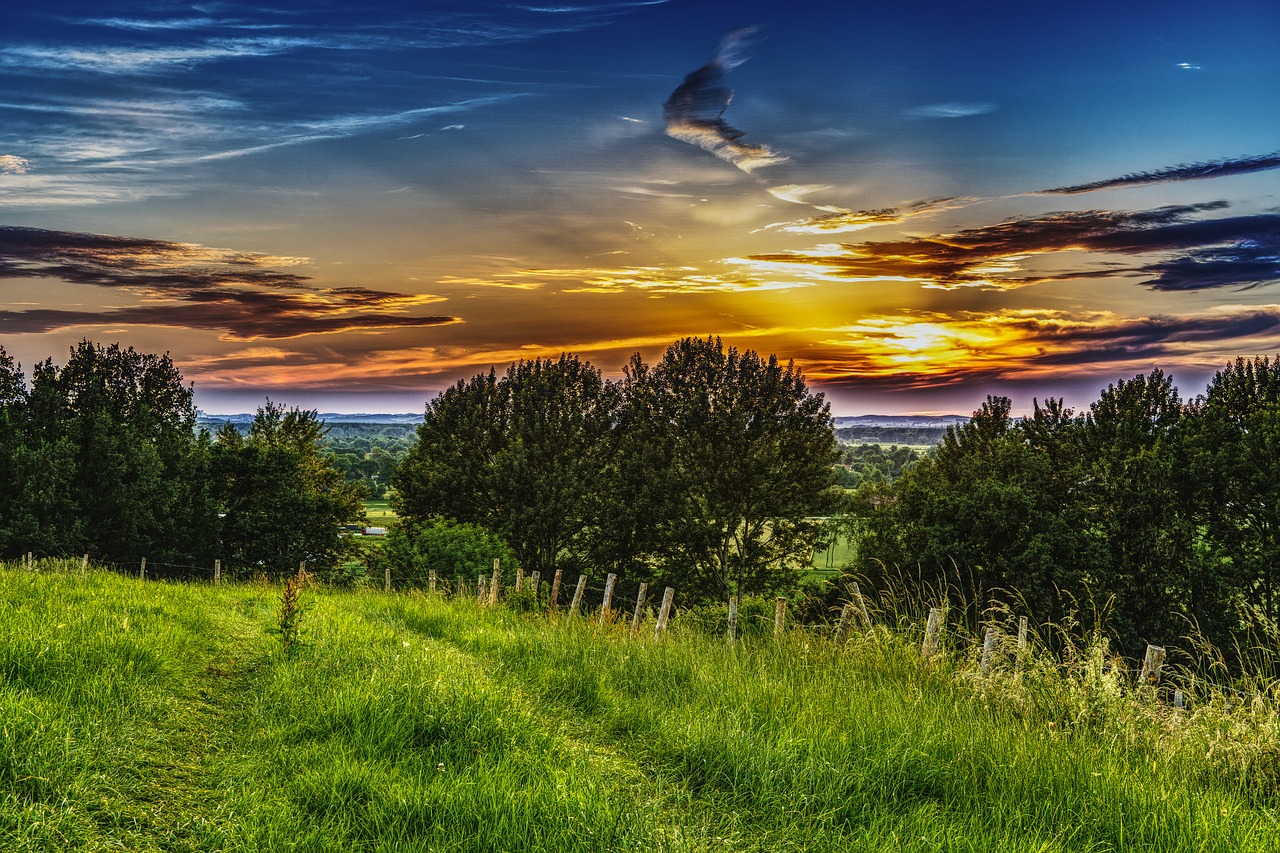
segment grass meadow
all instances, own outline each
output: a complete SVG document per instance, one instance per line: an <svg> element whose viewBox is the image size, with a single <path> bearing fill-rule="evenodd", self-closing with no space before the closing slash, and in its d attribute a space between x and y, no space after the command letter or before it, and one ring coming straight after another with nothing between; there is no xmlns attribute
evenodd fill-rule
<svg viewBox="0 0 1280 853"><path fill-rule="evenodd" d="M415 594L305 589L300 644L288 655L275 635L279 587L159 584L92 570L82 576L77 561L28 573L11 564L0 573L0 849L7 851L805 851L1280 851L1280 726L1273 686L1250 695L1204 690L1181 711L1134 690L1132 673L1094 641L981 672L973 652L957 646L924 663L912 630L857 632L841 647L817 630L730 643L675 624L660 640L649 627L630 637L626 625L532 614Z"/></svg>

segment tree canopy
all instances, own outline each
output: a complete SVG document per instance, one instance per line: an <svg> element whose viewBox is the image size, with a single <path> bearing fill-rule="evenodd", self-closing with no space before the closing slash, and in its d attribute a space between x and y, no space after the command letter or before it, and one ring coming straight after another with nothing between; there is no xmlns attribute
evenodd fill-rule
<svg viewBox="0 0 1280 853"><path fill-rule="evenodd" d="M501 534L527 569L625 570L634 579L675 583L692 598L774 589L811 561L818 526L806 518L828 508L836 448L828 409L820 395L810 394L798 369L752 352L726 351L719 339L686 339L671 345L661 363L651 369L635 355L621 385L604 381L599 370L573 356L514 363L500 379L494 371L458 383L428 404L418 443L395 476L397 509L411 527L436 516L483 525Z"/></svg>

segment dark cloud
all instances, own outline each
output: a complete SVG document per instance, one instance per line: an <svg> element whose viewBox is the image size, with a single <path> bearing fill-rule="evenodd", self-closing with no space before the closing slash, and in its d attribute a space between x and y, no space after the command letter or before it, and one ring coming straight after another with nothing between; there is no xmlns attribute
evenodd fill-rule
<svg viewBox="0 0 1280 853"><path fill-rule="evenodd" d="M758 35L758 28L748 27L731 31L722 38L718 55L705 65L687 75L666 101L663 108L667 134L674 138L700 147L747 172L781 162L786 158L766 146L740 142L745 133L729 125L722 117L733 96L733 90L726 85L726 73L746 61Z"/></svg>
<svg viewBox="0 0 1280 853"><path fill-rule="evenodd" d="M1191 290L1236 285L1259 285L1280 280L1280 213L1198 220L1195 215L1227 207L1223 201L1131 212L1098 210L1052 213L1038 218L1015 220L949 234L892 241L872 241L846 245L847 256L790 253L754 255L752 261L812 264L851 278L916 280L928 285L947 288L977 286L999 289L1018 287L1042 281L1127 275L1149 277L1142 283L1157 290ZM1173 257L1129 268L1090 262L1080 268L1029 277L1021 263L1026 257L1067 251L1137 255L1172 251Z"/></svg>
<svg viewBox="0 0 1280 853"><path fill-rule="evenodd" d="M42 333L75 326L152 325L215 331L232 340L281 339L348 331L374 331L410 327L425 327L459 322L455 316L406 316L405 310L434 301L438 298L353 287L330 289L315 287L307 276L271 268L301 263L305 260L148 239L0 226L0 278L52 278L67 282L128 291L145 297L142 305L98 311L47 309L0 311L0 333Z"/></svg>
<svg viewBox="0 0 1280 853"><path fill-rule="evenodd" d="M1046 195L1069 195L1086 193L1101 190L1139 186L1161 183L1202 179L1250 173L1280 168L1280 151L1267 154L1235 159L1228 159L1191 164L1183 164L1158 170L1128 174L1120 177L1076 185L1041 190L1033 194Z"/></svg>

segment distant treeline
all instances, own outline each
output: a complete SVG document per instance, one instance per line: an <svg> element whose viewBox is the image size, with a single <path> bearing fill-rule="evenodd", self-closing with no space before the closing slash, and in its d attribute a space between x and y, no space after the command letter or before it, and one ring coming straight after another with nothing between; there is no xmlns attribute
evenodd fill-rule
<svg viewBox="0 0 1280 853"><path fill-rule="evenodd" d="M834 434L839 442L853 444L912 445L918 446L934 445L940 442L947 433L947 427L900 427L878 426L837 427Z"/></svg>

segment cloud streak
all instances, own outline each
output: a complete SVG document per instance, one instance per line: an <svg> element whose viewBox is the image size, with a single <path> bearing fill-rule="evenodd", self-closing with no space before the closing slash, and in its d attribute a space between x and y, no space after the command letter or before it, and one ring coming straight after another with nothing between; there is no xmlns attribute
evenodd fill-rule
<svg viewBox="0 0 1280 853"><path fill-rule="evenodd" d="M1092 210L1054 213L946 234L892 241L872 241L845 245L843 254L785 253L753 255L749 259L760 263L812 264L851 280L904 280L944 289L975 287L1000 290L1063 279L1135 276L1153 290L1199 290L1228 286L1256 286L1280 281L1280 214L1272 213L1211 219L1195 218L1202 214L1227 207L1222 201L1193 205L1170 206L1144 211ZM1084 254L1085 260L1059 259L1059 264L1074 264L1051 273L1034 274L1025 263L1031 257L1072 252ZM1127 268L1101 264L1095 256L1111 254L1140 256L1168 252L1169 256Z"/></svg>
<svg viewBox="0 0 1280 853"><path fill-rule="evenodd" d="M407 310L441 300L436 296L388 292L358 287L318 288L308 276L276 268L306 264L308 259L276 256L140 238L0 226L0 279L50 278L73 284L118 289L140 297L143 304L95 311L44 309L0 311L0 332L15 334L40 333L81 326L149 325L216 331L228 340L290 339L307 335L445 325L461 321L456 316L409 316Z"/></svg>
<svg viewBox="0 0 1280 853"><path fill-rule="evenodd" d="M1163 183L1205 179L1260 172L1280 168L1280 151L1267 154L1234 159L1226 159L1179 165L1161 169L1127 174L1119 177L1092 182L1037 191L1034 195L1074 195L1104 190L1143 186Z"/></svg>

